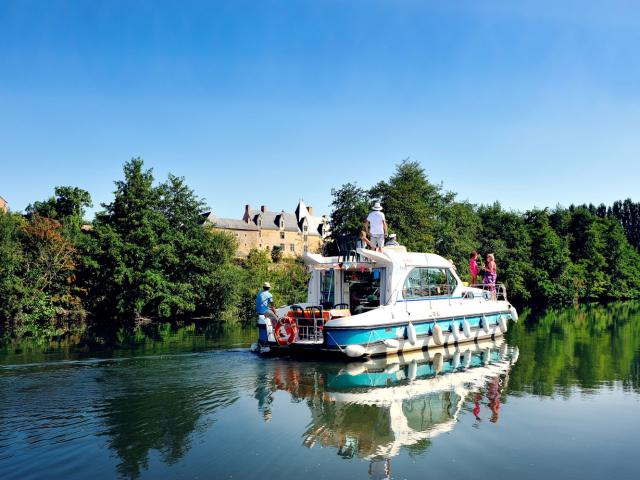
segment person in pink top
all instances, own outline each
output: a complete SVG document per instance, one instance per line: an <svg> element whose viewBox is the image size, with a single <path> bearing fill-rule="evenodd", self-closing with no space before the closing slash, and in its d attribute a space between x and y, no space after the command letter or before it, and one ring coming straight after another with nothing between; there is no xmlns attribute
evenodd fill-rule
<svg viewBox="0 0 640 480"><path fill-rule="evenodd" d="M478 270L478 266L477 262L478 254L475 250L471 252L469 265L471 274L471 286L475 285L477 281Z"/></svg>

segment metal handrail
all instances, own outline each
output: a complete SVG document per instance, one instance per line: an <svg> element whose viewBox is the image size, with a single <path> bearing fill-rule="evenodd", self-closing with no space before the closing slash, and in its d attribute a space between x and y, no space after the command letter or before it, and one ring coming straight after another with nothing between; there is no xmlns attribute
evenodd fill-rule
<svg viewBox="0 0 640 480"><path fill-rule="evenodd" d="M313 325L301 325L296 321L298 332L298 339L312 341L320 344L323 340L323 333L322 329L316 321Z"/></svg>
<svg viewBox="0 0 640 480"><path fill-rule="evenodd" d="M507 300L507 294L505 285L503 283L487 284L479 283L481 284L474 284L467 286L471 288L475 288L483 290L483 294L482 297L488 300L490 299L497 300ZM485 292L489 292L491 294L488 298ZM474 294L474 299L476 296Z"/></svg>

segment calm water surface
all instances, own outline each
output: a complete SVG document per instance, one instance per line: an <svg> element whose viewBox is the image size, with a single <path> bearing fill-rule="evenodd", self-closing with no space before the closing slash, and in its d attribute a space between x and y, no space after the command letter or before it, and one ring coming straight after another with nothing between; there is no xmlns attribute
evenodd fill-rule
<svg viewBox="0 0 640 480"><path fill-rule="evenodd" d="M505 342L475 345L466 352L453 349L359 363L300 362L257 358L245 349L255 336L252 329L201 330L193 327L142 332L122 340L120 348L97 350L61 345L13 345L0 351L0 479L56 478L297 478L464 478L481 477L519 479L562 478L639 478L637 454L640 437L640 303L628 303L553 311L538 316L526 315L509 331Z"/></svg>

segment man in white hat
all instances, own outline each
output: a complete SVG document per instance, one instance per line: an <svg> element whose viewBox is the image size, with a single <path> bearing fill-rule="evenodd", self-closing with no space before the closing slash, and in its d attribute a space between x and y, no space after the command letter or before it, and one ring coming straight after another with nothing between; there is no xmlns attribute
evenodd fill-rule
<svg viewBox="0 0 640 480"><path fill-rule="evenodd" d="M270 290L271 286L269 282L264 282L263 286L263 290L257 294L256 301L256 311L259 315L263 315L270 320L274 328L278 320L275 308L273 304L273 297L269 290Z"/></svg>
<svg viewBox="0 0 640 480"><path fill-rule="evenodd" d="M365 225L367 233L370 237L373 249L380 250L384 245L385 238L387 234L387 225L385 216L382 212L382 207L379 201L376 201L373 206L366 220Z"/></svg>

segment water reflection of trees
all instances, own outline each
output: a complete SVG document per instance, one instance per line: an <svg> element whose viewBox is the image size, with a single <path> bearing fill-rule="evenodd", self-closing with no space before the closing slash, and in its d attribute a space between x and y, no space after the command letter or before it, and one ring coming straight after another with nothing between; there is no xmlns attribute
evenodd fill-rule
<svg viewBox="0 0 640 480"><path fill-rule="evenodd" d="M575 385L587 391L618 382L625 388L640 392L640 301L605 305L583 306L560 310L552 309L540 314L522 315L522 320L508 332L509 342L519 345L521 354L517 365L510 375L510 392L522 391L539 395L570 395Z"/></svg>
<svg viewBox="0 0 640 480"><path fill-rule="evenodd" d="M107 444L120 460L117 469L120 476L127 478L138 478L142 470L148 469L150 452L154 450L158 452L163 463L170 465L180 460L190 448L193 434L208 429L213 422L210 414L235 402L238 398L236 381L231 374L211 375L210 368L194 359L190 362L160 364L159 359L139 361L134 368L130 365L125 368L106 371L103 381L107 391L103 409L105 431L101 433L109 437ZM189 375L185 375L185 370L190 371Z"/></svg>

